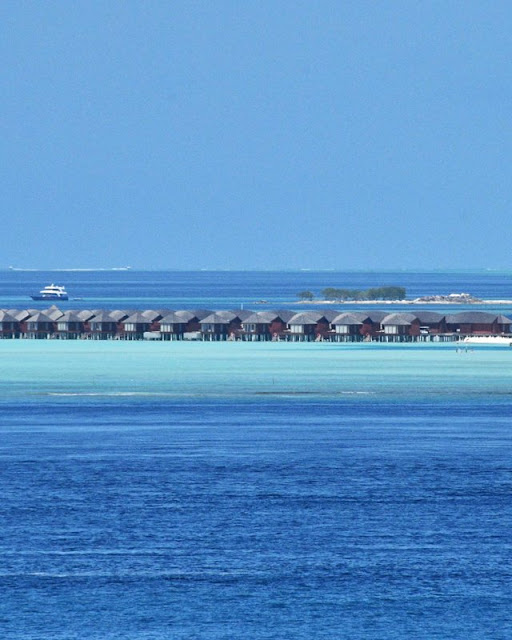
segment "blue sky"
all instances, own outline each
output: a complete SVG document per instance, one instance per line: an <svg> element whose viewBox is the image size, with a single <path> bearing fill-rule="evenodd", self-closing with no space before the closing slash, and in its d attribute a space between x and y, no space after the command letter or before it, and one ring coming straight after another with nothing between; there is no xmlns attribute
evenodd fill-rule
<svg viewBox="0 0 512 640"><path fill-rule="evenodd" d="M0 5L2 26L0 86L3 157L1 199L4 222L0 238L0 268L11 266L39 268L131 266L135 268L279 269L283 268L370 269L509 268L511 263L512 7L508 2L322 1L94 1L39 1L5 0Z"/></svg>

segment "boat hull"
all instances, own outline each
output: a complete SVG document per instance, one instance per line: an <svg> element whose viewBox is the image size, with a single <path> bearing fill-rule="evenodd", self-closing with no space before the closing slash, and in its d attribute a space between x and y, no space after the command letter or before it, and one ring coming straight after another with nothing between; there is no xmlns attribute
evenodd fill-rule
<svg viewBox="0 0 512 640"><path fill-rule="evenodd" d="M48 294L50 295L33 295L30 297L34 300L63 300L65 301L69 299L67 295L54 295Z"/></svg>

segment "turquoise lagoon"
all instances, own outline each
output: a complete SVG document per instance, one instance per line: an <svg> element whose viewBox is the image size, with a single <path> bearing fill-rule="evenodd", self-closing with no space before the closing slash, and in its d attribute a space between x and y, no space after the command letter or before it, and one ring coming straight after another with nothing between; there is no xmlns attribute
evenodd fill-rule
<svg viewBox="0 0 512 640"><path fill-rule="evenodd" d="M433 401L453 397L454 401L470 400L473 395L487 394L489 399L505 396L512 391L512 349L508 347L458 347L454 344L416 344L386 345L371 343L340 345L322 343L245 343L87 341L51 341L2 340L2 366L0 380L3 400L19 398L41 402L46 395L57 403L60 395L75 394L84 398L112 396L198 398L202 397L258 399L265 396L290 397L297 395L343 400L346 395L360 395L363 402L396 398L413 400L425 397Z"/></svg>

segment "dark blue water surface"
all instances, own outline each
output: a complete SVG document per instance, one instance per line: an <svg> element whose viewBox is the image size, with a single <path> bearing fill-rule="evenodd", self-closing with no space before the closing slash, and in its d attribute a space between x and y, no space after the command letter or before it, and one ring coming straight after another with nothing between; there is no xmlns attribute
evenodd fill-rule
<svg viewBox="0 0 512 640"><path fill-rule="evenodd" d="M485 271L460 273L442 272L354 272L308 271L294 272L228 271L220 272L198 271L128 271L0 271L0 308L22 308L31 307L44 308L49 303L32 301L29 295L39 291L43 286L52 283L66 286L70 296L69 308L168 308L177 309L200 308L238 308L242 305L253 307L264 299L271 306L292 308L297 305L299 292L310 289L318 299L325 287L360 289L393 285L405 287L408 300L421 296L464 292L479 298L497 300L512 300L512 272L499 272ZM512 304L505 311L512 311Z"/></svg>
<svg viewBox="0 0 512 640"><path fill-rule="evenodd" d="M5 401L1 406L0 482L2 487L0 561L0 625L3 637L13 639L131 638L214 639L252 638L257 639L381 638L506 639L512 635L511 555L512 483L511 397L421 401L298 399L249 398L242 401L191 399L41 399L28 407Z"/></svg>

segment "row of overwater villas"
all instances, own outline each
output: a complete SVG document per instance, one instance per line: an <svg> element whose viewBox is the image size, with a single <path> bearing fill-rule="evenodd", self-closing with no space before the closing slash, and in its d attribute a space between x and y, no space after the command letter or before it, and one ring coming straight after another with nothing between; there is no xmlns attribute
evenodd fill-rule
<svg viewBox="0 0 512 640"><path fill-rule="evenodd" d="M99 310L63 311L54 305L43 311L34 309L20 310L14 309L0 310L0 338L116 339L131 340L150 339L173 340L191 339L216 341L225 340L248 340L329 341L342 342L371 341L395 342L418 341L452 341L468 335L510 335L512 319L503 315L479 311L467 311L451 314L426 311L392 313L374 310L368 312L356 311L316 310L301 312L286 310L268 311L234 310L230 311L192 310L171 311L167 310Z"/></svg>

